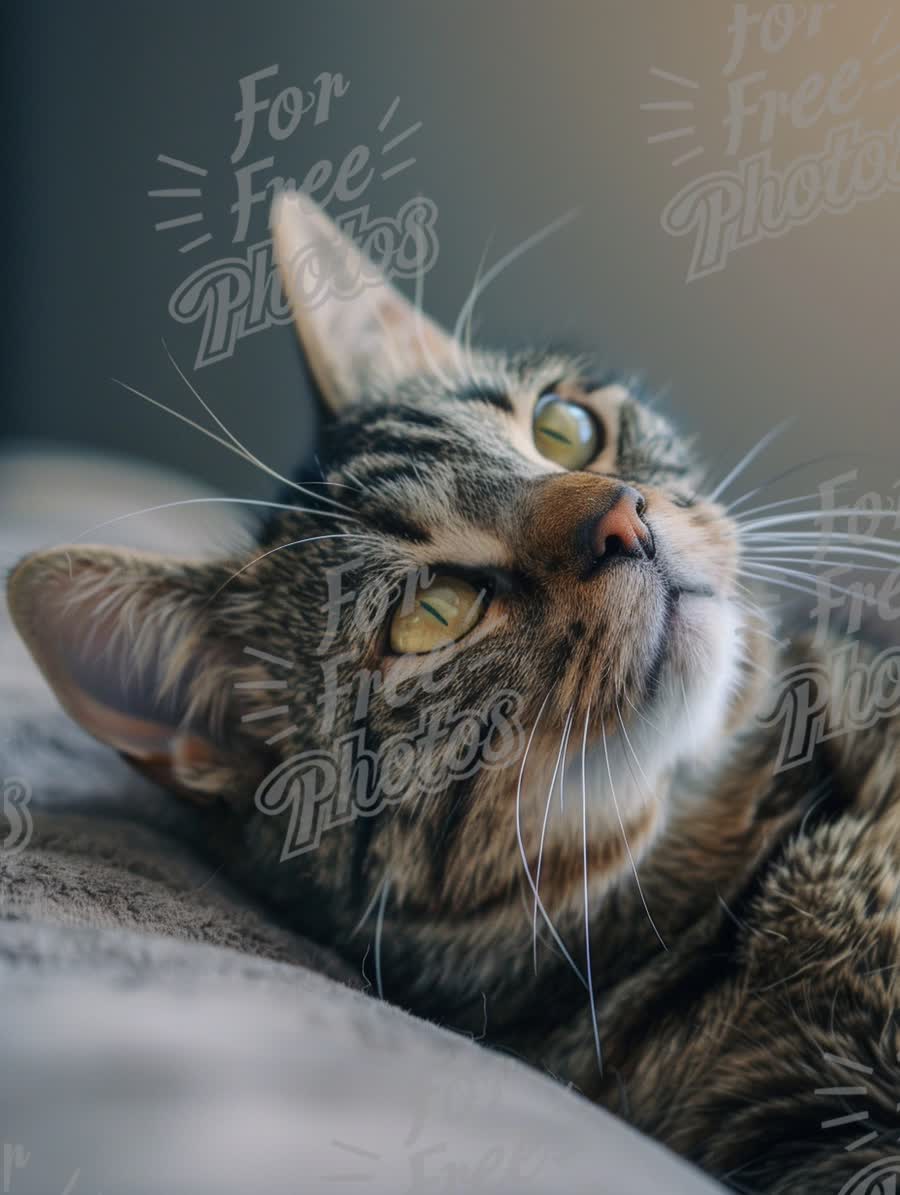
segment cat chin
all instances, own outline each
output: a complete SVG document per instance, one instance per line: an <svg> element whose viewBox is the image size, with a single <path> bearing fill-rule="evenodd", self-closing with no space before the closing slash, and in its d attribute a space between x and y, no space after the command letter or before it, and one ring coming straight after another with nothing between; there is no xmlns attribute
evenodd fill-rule
<svg viewBox="0 0 900 1195"><path fill-rule="evenodd" d="M637 821L648 805L658 802L675 768L689 761L703 766L714 765L727 748L723 731L730 703L740 679L741 617L729 603L708 596L683 595L669 623L654 699L636 710L626 705L622 707L623 728L608 728L601 742L589 742L584 757L583 794L588 804L590 821L597 831L620 835L623 826ZM578 751L565 768L565 806L574 825L581 826L582 766ZM650 841L631 843L636 858Z"/></svg>
<svg viewBox="0 0 900 1195"><path fill-rule="evenodd" d="M740 683L743 618L731 602L702 595L682 594L670 621L667 649L656 696L648 713L660 726L658 754L665 757L664 768L688 760L711 762L724 750L723 731L731 704Z"/></svg>
<svg viewBox="0 0 900 1195"><path fill-rule="evenodd" d="M666 779L680 764L696 762L704 766L711 765L728 749L723 732L731 702L739 686L742 619L731 603L701 595L681 595L669 623L654 699L641 709L622 708L623 728L607 730L605 742L589 744L585 757L585 796L590 805L592 821L607 820L611 832L619 833L620 821L629 822L664 788ZM581 796L581 764L580 757L567 765L566 788Z"/></svg>

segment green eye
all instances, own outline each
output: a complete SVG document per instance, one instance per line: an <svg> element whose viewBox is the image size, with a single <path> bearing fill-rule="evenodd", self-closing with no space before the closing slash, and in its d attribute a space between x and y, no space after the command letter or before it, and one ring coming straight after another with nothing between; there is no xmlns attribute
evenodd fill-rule
<svg viewBox="0 0 900 1195"><path fill-rule="evenodd" d="M420 654L453 643L469 632L481 619L487 607L484 591L479 591L462 579L450 574L441 574L436 577L430 585L418 588L409 607L398 610L393 617L390 629L390 645L392 650L400 654Z"/></svg>
<svg viewBox="0 0 900 1195"><path fill-rule="evenodd" d="M570 470L582 469L596 456L603 446L603 435L601 427L594 415L585 408L553 394L548 394L539 400L535 408L533 423L533 434L536 447L542 455Z"/></svg>

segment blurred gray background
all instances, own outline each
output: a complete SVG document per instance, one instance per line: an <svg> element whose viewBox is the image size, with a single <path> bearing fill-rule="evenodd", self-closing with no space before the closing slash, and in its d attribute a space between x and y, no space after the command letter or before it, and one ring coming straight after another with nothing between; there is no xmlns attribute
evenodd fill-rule
<svg viewBox="0 0 900 1195"><path fill-rule="evenodd" d="M309 91L320 72L339 72L350 86L318 128L305 115L291 138L274 142L261 115L243 164L273 155L273 173L300 178L320 159L338 164L356 145L367 146L379 171L412 157L413 164L384 181L376 175L362 199L375 215L389 215L417 193L437 204L440 253L425 282L426 307L452 323L487 247L488 266L563 212L576 207L578 218L508 268L482 297L475 314L480 339L499 346L558 339L590 349L611 366L640 370L690 430L698 432L719 477L772 425L791 413L799 419L749 472L755 479L823 454L840 453L789 483L796 494L847 468L861 467L863 487L896 497L900 194L893 190L732 253L722 270L687 283L694 238L664 231L661 213L678 190L767 146L778 166L819 150L844 114L779 116L766 141L760 113L748 117L737 154L725 153L728 81L755 71L766 75L748 95L757 100L768 86L793 94L813 72L830 80L845 58L862 61L860 93L849 116L869 128L887 128L900 111L900 55L880 60L900 42L900 6L880 0L826 6L819 31L799 23L816 5L794 6L797 28L782 46L783 24L753 25L742 61L729 77L722 74L733 48L734 6L717 0L465 0L424 4L413 0L145 3L27 1L7 7L6 112L14 117L7 183L10 302L2 436L109 449L183 470L232 494L270 494L270 481L191 429L113 384L115 377L196 418L203 414L165 356L162 339L223 420L261 457L282 471L296 463L312 441L314 418L289 327L272 327L237 341L232 357L193 372L200 325L178 323L168 314L169 297L188 274L265 237L265 207L255 204L246 241L234 245L235 150L241 78L272 65L279 73L258 83L262 100L293 84ZM199 186L201 197L164 200L147 191ZM160 154L206 169L202 178L157 161ZM153 225L194 212L200 220L160 231ZM389 153L385 143L420 121L421 126ZM178 247L208 232L212 239L184 254ZM386 132L377 126L397 96L399 100Z"/></svg>

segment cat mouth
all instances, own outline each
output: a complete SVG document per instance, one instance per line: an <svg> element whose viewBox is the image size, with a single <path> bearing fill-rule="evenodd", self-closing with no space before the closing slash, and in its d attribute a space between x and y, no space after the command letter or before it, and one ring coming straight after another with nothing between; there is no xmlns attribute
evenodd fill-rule
<svg viewBox="0 0 900 1195"><path fill-rule="evenodd" d="M670 584L668 588L668 594L669 598L673 603L678 601L681 597L694 597L715 598L715 592L710 586L706 585L686 586Z"/></svg>

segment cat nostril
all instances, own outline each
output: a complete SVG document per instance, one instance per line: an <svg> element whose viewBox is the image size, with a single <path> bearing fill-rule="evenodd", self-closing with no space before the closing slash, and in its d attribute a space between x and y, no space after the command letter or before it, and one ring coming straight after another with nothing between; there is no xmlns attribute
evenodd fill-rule
<svg viewBox="0 0 900 1195"><path fill-rule="evenodd" d="M616 556L628 554L628 550L622 540L618 535L612 535L607 537L599 554L600 558L611 558Z"/></svg>
<svg viewBox="0 0 900 1195"><path fill-rule="evenodd" d="M596 520L591 530L590 545L594 561L608 560L623 556L652 559L656 553L651 531L641 517L646 509L646 503L642 495L634 488L625 486L620 490L610 508Z"/></svg>

